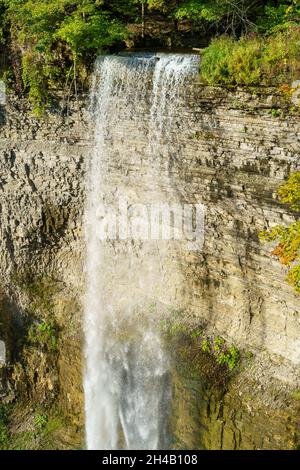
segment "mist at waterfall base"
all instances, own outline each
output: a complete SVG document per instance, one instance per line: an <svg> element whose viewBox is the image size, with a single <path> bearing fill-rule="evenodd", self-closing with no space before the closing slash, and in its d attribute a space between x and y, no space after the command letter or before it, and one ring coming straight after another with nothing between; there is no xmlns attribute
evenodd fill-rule
<svg viewBox="0 0 300 470"><path fill-rule="evenodd" d="M163 268L166 246L157 241L150 255L144 255L145 244L141 243L133 247L131 241L101 241L97 235L97 208L104 203L113 203L119 191L133 193L120 183L112 181L117 152L132 141L130 126L141 126L136 117L142 113L149 125L144 131L146 141L143 158L147 159L149 175L156 183L156 189L150 188L161 201L165 196L160 192L159 179L167 177L167 162L161 157L168 147L170 137L169 133L182 86L189 76L197 70L197 61L194 56L182 55L147 55L109 56L100 57L96 64L91 93L91 109L94 127L94 140L88 175L85 226L87 251L86 255L85 338L85 372L84 381L86 428L86 444L88 449L114 450L119 449L168 449L171 445L169 426L171 395L169 372L169 360L159 333L158 320L145 313L149 310L149 301L155 283L166 289Z"/></svg>

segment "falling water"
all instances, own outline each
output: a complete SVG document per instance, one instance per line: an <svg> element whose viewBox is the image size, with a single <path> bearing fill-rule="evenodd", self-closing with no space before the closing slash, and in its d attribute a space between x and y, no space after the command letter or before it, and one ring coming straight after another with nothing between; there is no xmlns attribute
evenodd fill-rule
<svg viewBox="0 0 300 470"><path fill-rule="evenodd" d="M158 157L163 158L162 146L168 144L169 136L168 129L172 126L182 84L195 67L195 58L191 56L170 55L112 56L102 57L97 61L91 95L91 103L95 137L89 171L87 203L85 220L87 253L86 264L87 284L85 306L86 367L84 380L87 448L92 449L150 449L167 448L170 444L168 425L170 397L169 370L168 358L156 327L151 321L145 320L146 305L156 282L163 286L164 279L161 247L153 250L149 262L143 265L145 243L133 245L130 240L104 240L99 237L99 226L103 214L99 213L99 206L114 204L123 184L113 179L118 172L118 161L122 160L122 150L132 146L132 131L137 128L145 138L144 156L148 162L148 171L157 179L156 192L159 197L159 179L164 177ZM139 119L141 115L148 124L145 129ZM129 190L123 185L122 191Z"/></svg>

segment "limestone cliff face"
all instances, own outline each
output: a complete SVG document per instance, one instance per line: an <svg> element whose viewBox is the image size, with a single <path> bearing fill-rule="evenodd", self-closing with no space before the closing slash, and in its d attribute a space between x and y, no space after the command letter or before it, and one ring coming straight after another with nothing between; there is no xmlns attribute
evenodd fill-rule
<svg viewBox="0 0 300 470"><path fill-rule="evenodd" d="M154 301L184 312L183 321L203 325L207 329L255 352L266 351L272 356L298 366L300 359L299 326L299 298L285 281L285 270L270 254L270 249L259 242L258 233L276 224L287 224L296 217L276 200L276 190L289 173L298 169L300 164L299 117L288 114L284 117L273 117L271 110L285 108L284 103L274 90L236 90L231 92L226 89L192 86L184 89L168 133L156 148L158 164L153 170L153 161L147 157L149 117L145 111L137 109L138 115L124 120L111 134L114 158L108 164L111 192L123 191L129 193L133 202L150 202L158 193L164 202L203 203L206 209L205 242L202 252L187 251L182 243L171 245L163 264L164 282L154 284L151 295ZM277 373L285 380L293 380L287 373L278 367ZM138 290L138 279L129 282L130 288Z"/></svg>
<svg viewBox="0 0 300 470"><path fill-rule="evenodd" d="M277 224L285 224L293 220L295 216L277 202L275 194L278 187L291 171L299 169L300 162L299 117L290 116L273 118L269 109L281 107L280 99L269 90L247 92L242 90L231 92L223 89L203 87L188 92L188 105L180 129L178 143L183 149L180 161L175 154L170 172L173 183L187 201L200 201L206 205L207 210L205 234L206 238L203 253L187 258L181 254L181 270L186 278L178 288L178 301L183 303L198 318L204 319L208 327L212 327L241 345L259 350L266 350L273 356L278 355L297 365L300 359L299 338L299 299L285 281L285 271L269 253L270 247L261 246L258 240L258 232Z"/></svg>
<svg viewBox="0 0 300 470"><path fill-rule="evenodd" d="M5 109L1 109L0 143L1 151L0 175L1 207L0 249L1 269L1 321L5 319L1 328L1 337L6 343L6 362L16 364L8 384L6 375L2 380L2 389L8 391L8 399L21 398L25 403L58 404L73 420L82 422L83 406L81 384L82 357L81 302L83 275L82 263L84 247L82 233L82 223L84 203L84 191L85 165L89 144L86 113L83 109L69 116L52 115L45 121L35 120L25 111L23 102L11 99ZM39 333L37 325L49 325L53 322L58 343L56 350L52 351L46 344L51 338Z"/></svg>
<svg viewBox="0 0 300 470"><path fill-rule="evenodd" d="M170 137L171 145L161 151L168 157L166 178L160 180L161 192L183 202L204 204L206 208L205 241L202 252L188 252L175 243L165 267L166 290L154 285L152 292L154 302L185 312L181 319L183 323L203 326L208 334L220 335L246 351L250 350L268 364L266 374L259 375L258 380L267 380L272 376L295 385L300 384L296 368L300 362L300 321L299 298L285 280L285 270L269 253L269 248L260 244L257 233L276 224L290 223L296 217L276 200L276 190L289 173L300 168L300 117L284 113L285 105L274 90L229 90L221 88L195 86L186 89L176 120L177 128ZM30 393L46 399L52 394L66 412L81 419L82 407L81 378L81 320L84 279L84 241L83 224L85 176L90 154L92 136L88 113L84 101L74 105L67 116L52 114L45 120L37 120L29 116L18 100L10 99L5 109L1 109L0 142L0 207L1 213L0 236L1 315L5 321L0 333L7 346L7 361L19 361L22 370L9 387L18 387L27 368L34 364L36 375L28 380ZM129 119L122 124L131 137L124 142L121 137L115 149L115 160L110 162L111 188L130 187L137 201L149 196L148 188L156 183L149 180L145 155L149 117L143 110L138 110L138 127ZM33 321L48 321L54 320L60 335L54 377L50 363L49 369L42 361L28 360L20 341ZM282 114L274 118L271 111L283 108ZM138 295L138 286L127 286ZM24 392L14 389L16 395Z"/></svg>

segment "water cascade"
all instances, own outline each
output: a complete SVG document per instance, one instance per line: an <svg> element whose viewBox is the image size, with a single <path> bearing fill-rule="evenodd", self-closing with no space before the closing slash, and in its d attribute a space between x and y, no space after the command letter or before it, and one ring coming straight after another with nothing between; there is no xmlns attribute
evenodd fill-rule
<svg viewBox="0 0 300 470"><path fill-rule="evenodd" d="M164 257L167 247L158 240L151 242L145 240L133 242L132 232L123 219L122 207L130 201L141 204L165 199L159 187L162 181L168 179L168 155L170 143L170 130L173 126L175 113L185 80L197 69L197 62L194 56L144 54L146 55L111 56L99 58L96 64L91 95L91 109L94 126L94 140L88 175L85 225L86 229L86 271L87 283L85 303L85 345L86 367L84 381L87 449L149 449L168 448L170 444L170 434L168 426L171 397L169 378L169 361L155 321L151 316L151 297L156 288L164 289ZM138 154L140 159L147 162L148 187L143 188L145 200L138 200L135 185L140 184L139 175L129 168L122 168L122 152L127 152L129 148ZM144 139L139 148L132 140L133 131L138 127Z"/></svg>

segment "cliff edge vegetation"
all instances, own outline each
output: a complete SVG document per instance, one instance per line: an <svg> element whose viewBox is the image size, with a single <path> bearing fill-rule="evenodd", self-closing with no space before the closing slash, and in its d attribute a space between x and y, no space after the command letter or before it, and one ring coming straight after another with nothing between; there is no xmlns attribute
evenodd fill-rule
<svg viewBox="0 0 300 470"><path fill-rule="evenodd" d="M211 45L204 51L201 72L202 79L209 84L269 84L284 85L299 75L299 40L300 0L269 0L265 2L241 0L71 0L0 0L0 75L12 89L20 95L28 95L35 114L40 114L50 106L57 90L68 96L87 86L90 69L96 55L106 52L116 52L126 48L159 47L178 48L207 46L212 39Z"/></svg>
<svg viewBox="0 0 300 470"><path fill-rule="evenodd" d="M276 245L272 252L272 255L276 256L283 265L287 266L288 270L287 280L300 295L300 221L298 218L296 221L287 226L277 225L268 231L262 233L260 238L264 241L271 242L276 242ZM300 212L300 172L296 172L291 174L285 183L278 189L278 194L282 202L288 204L290 208L298 213Z"/></svg>

